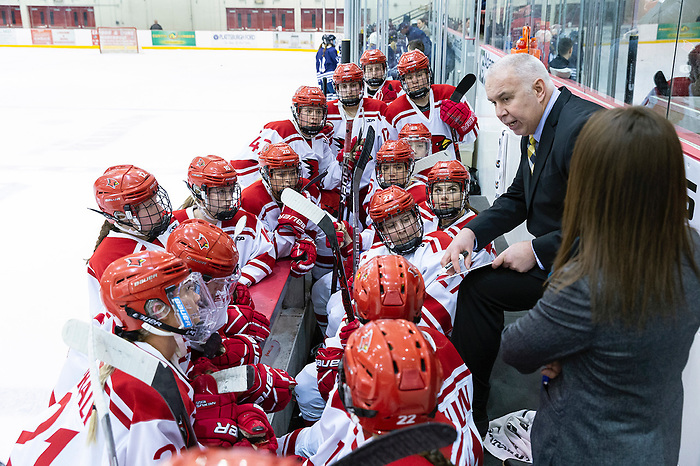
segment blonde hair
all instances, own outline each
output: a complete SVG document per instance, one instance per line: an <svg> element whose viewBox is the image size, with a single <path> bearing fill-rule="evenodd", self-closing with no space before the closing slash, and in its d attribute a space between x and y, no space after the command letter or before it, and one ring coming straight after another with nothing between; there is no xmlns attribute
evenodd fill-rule
<svg viewBox="0 0 700 466"><path fill-rule="evenodd" d="M98 425L98 414L94 404L93 403L92 411L88 420L87 427L87 444L93 443L96 441ZM92 387L93 392L93 396L102 396L102 392L94 395L95 390L103 391L107 378L113 373L115 368L113 366L105 364L99 370L98 378L100 387Z"/></svg>

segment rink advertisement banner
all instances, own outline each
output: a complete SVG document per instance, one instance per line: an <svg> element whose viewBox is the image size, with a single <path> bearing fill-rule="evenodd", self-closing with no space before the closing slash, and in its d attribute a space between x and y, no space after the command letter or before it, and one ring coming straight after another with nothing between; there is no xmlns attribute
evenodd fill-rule
<svg viewBox="0 0 700 466"><path fill-rule="evenodd" d="M75 33L73 30L63 29L55 29L51 30L53 38L53 44L60 45L76 45Z"/></svg>
<svg viewBox="0 0 700 466"><path fill-rule="evenodd" d="M53 40L52 31L49 29L32 29L31 31L32 45L53 45Z"/></svg>
<svg viewBox="0 0 700 466"><path fill-rule="evenodd" d="M212 47L230 48L252 48L260 46L258 37L255 32L216 32L208 34Z"/></svg>
<svg viewBox="0 0 700 466"><path fill-rule="evenodd" d="M196 45L195 31L151 31L152 45L157 46L182 46L195 47Z"/></svg>
<svg viewBox="0 0 700 466"><path fill-rule="evenodd" d="M15 45L17 42L15 32L10 28L0 28L0 45Z"/></svg>
<svg viewBox="0 0 700 466"><path fill-rule="evenodd" d="M680 26L676 23L658 23L656 40L691 40L700 38L700 22L695 22L693 23L681 23Z"/></svg>

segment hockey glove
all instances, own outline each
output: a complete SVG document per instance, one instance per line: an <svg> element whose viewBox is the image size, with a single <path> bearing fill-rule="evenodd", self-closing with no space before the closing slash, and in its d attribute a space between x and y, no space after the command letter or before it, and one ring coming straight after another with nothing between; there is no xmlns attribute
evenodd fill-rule
<svg viewBox="0 0 700 466"><path fill-rule="evenodd" d="M347 221L343 220L339 222L333 222L335 229L337 240L342 256L346 258L351 256L352 252L353 230L351 225ZM326 246L330 248L330 243L328 239L326 239Z"/></svg>
<svg viewBox="0 0 700 466"><path fill-rule="evenodd" d="M188 373L187 376L192 383L199 378L199 376L213 373L219 370L211 361L211 360L205 357L201 357L194 361L191 368Z"/></svg>
<svg viewBox="0 0 700 466"><path fill-rule="evenodd" d="M441 102L440 118L451 127L456 130L460 138L461 139L476 127L478 127L477 122L477 117L465 102L456 102L446 99Z"/></svg>
<svg viewBox="0 0 700 466"><path fill-rule="evenodd" d="M278 443L274 431L268 420L267 416L261 408L253 404L242 404L238 406L238 414L237 421L240 434L241 440L247 440L257 450L267 450L273 453L277 451Z"/></svg>
<svg viewBox="0 0 700 466"><path fill-rule="evenodd" d="M239 432L236 419L238 414L238 408L235 395L231 394L219 394L216 387L216 383L211 375L202 375L194 382L193 387L195 391L194 402L196 407L194 429L198 442L205 446L229 448L238 443L239 439Z"/></svg>
<svg viewBox="0 0 700 466"><path fill-rule="evenodd" d="M243 403L254 403L261 406L266 413L271 413L284 409L292 398L292 389L296 384L296 380L285 371L281 369L271 367L265 364L260 363L255 365L255 380L251 389L238 395L238 399Z"/></svg>
<svg viewBox="0 0 700 466"><path fill-rule="evenodd" d="M239 282L238 282L233 292L232 304L244 305L256 309L250 293L248 286Z"/></svg>
<svg viewBox="0 0 700 466"><path fill-rule="evenodd" d="M294 277L300 277L304 275L312 269L316 261L317 254L315 244L308 237L305 239L298 239L292 249L290 256L292 260L291 265L291 275Z"/></svg>
<svg viewBox="0 0 700 466"><path fill-rule="evenodd" d="M328 400L329 394L336 382L339 364L344 352L342 348L328 347L319 349L316 358L317 376L318 388L320 393L324 400Z"/></svg>
<svg viewBox="0 0 700 466"><path fill-rule="evenodd" d="M258 364L261 354L261 349L256 339L248 335L235 335L229 338L224 338L222 342L223 349L223 353L211 359L212 363L221 370L233 367L249 364Z"/></svg>
<svg viewBox="0 0 700 466"><path fill-rule="evenodd" d="M341 344L343 349L345 349L348 340L351 334L362 326L360 322L356 317L355 319L343 326L340 331L339 336Z"/></svg>
<svg viewBox="0 0 700 466"><path fill-rule="evenodd" d="M284 206L281 211L278 221L277 230L286 229L293 232L296 237L299 238L306 236L305 232L308 222L307 218L288 207Z"/></svg>
<svg viewBox="0 0 700 466"><path fill-rule="evenodd" d="M262 343L270 334L270 321L265 315L255 310L251 307L243 305L232 305L228 307L228 320L221 330L227 337L231 337L237 334L244 334L252 336Z"/></svg>

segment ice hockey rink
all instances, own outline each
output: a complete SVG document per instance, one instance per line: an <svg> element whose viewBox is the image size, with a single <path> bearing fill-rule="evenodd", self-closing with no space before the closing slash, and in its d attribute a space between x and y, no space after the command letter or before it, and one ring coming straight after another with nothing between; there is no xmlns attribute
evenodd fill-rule
<svg viewBox="0 0 700 466"><path fill-rule="evenodd" d="M3 356L0 383L0 461L6 462L13 445L27 420L45 408L67 351L60 337L62 325L68 318L88 319L86 262L92 252L103 218L87 208L96 207L91 184L110 165L130 163L151 171L168 192L175 209L188 194L184 181L190 160L197 155L214 154L233 159L250 142L266 122L290 117L291 98L298 85L316 85L314 53L290 51L145 50L138 54L100 54L97 49L57 49L0 47L0 90L0 132L4 141L0 150L0 203L4 218L0 232L2 248L2 324L0 328L0 352Z"/></svg>

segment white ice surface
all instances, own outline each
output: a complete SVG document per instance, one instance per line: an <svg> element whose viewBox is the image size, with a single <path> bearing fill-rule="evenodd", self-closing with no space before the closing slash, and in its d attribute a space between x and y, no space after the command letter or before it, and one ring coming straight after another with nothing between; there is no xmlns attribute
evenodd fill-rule
<svg viewBox="0 0 700 466"><path fill-rule="evenodd" d="M60 337L60 328L69 317L87 319L86 260L91 254L103 218L86 208L95 206L91 184L109 165L130 163L151 171L168 192L175 209L188 195L184 182L188 164L195 155L215 154L234 159L243 147L254 139L264 123L290 117L291 98L298 85L316 85L313 52L170 50L146 50L139 54L101 54L96 50L12 48L0 46L0 138L0 205L3 219L0 225L0 293L3 297L0 331L0 461L6 461L13 445L26 421L45 407L67 351Z"/></svg>

